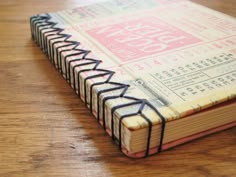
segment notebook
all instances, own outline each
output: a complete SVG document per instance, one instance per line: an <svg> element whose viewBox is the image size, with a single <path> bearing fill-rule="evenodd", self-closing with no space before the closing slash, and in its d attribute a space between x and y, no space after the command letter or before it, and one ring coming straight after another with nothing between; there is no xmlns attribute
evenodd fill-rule
<svg viewBox="0 0 236 177"><path fill-rule="evenodd" d="M35 15L30 18L32 37L47 56L50 61L82 100L94 116L122 152L129 157L137 158L146 157L195 139L232 127L236 126L236 20L231 17L186 0L131 0L127 1L119 0L110 0L58 12Z"/></svg>

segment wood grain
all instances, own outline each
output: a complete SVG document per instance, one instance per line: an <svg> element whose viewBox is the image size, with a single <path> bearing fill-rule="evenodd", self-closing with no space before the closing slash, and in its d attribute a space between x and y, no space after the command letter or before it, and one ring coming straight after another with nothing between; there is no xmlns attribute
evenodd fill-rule
<svg viewBox="0 0 236 177"><path fill-rule="evenodd" d="M44 0L35 1L25 0L0 0L0 7L0 76L0 177L48 177L55 176L59 177L98 176L119 176L123 177L142 176L186 176L190 177L201 176L236 176L236 127L172 149L161 154L144 159L135 160L125 157L112 142L110 138L96 122L92 115L50 63L45 56L30 38L29 23L29 17L33 14L50 11L54 11L77 6L84 2L83 0L52 0L48 1ZM194 0L196 2L236 17L236 0Z"/></svg>

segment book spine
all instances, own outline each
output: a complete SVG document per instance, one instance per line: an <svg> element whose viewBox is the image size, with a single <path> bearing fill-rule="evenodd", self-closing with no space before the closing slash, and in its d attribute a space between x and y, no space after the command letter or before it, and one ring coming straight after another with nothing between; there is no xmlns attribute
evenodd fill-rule
<svg viewBox="0 0 236 177"><path fill-rule="evenodd" d="M159 139L159 144L157 148L157 153L161 152L165 126L165 119L157 109L149 102L145 99L141 99L125 95L130 85L110 81L115 72L105 69L98 68L99 64L103 61L92 58L88 58L88 54L92 51L83 49L79 41L70 40L71 36L72 35L64 33L64 29L57 27L57 23L53 21L49 14L45 14L43 15L38 15L30 17L30 23L32 38L47 56L51 62L55 67L64 77L75 91L78 96L81 97L81 91L84 91L84 101L87 106L88 103L91 113L93 109L93 104L92 100L94 87L108 83L114 86L114 87L101 90L96 92L97 98L97 121L101 123L104 129L106 130L105 107L106 103L110 100L122 97L131 101L131 102L114 106L110 108L111 114L111 133L112 141L118 139L118 144L121 151L122 149L122 122L123 120L136 115L142 116L148 124L148 129L146 149L143 157L150 156L150 142L153 124L152 122L143 112L144 107L146 106L153 110L161 118L161 131ZM116 111L125 107L133 106L134 105L138 105L139 107L137 111L133 113L128 113L120 116L118 125L119 129L119 136L115 138L114 127L114 115ZM87 84L88 80L105 76L109 76L102 82L96 82L90 85L89 96L87 94ZM103 94L120 88L122 91L119 95L107 96L102 98L102 104L100 104L100 99ZM81 74L89 71L97 71L94 75L81 78ZM94 66L89 69L82 69L79 67L94 64ZM72 65L73 62L83 61L83 63L75 65ZM69 57L76 57L69 61ZM102 113L102 120L100 117L100 110ZM77 76L77 80L75 80L75 76Z"/></svg>

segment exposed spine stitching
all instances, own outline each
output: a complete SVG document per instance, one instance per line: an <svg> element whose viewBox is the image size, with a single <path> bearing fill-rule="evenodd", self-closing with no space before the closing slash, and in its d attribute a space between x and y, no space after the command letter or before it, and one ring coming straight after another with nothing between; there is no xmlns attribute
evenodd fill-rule
<svg viewBox="0 0 236 177"><path fill-rule="evenodd" d="M114 127L114 115L117 110L126 107L134 105L140 105L138 112L126 114L121 116L119 120L119 146L122 150L122 140L121 131L122 120L130 117L136 115L141 115L148 124L148 133L146 149L145 157L149 155L150 142L152 129L152 123L150 119L144 115L143 110L146 105L157 113L161 120L161 135L159 144L158 148L158 152L161 152L164 133L165 123L165 119L156 108L152 105L146 100L128 96L125 95L128 89L129 85L110 81L113 75L114 75L114 71L107 70L98 68L101 62L101 61L96 59L86 58L90 50L78 49L80 42L68 40L71 36L71 35L63 33L64 29L56 27L57 23L50 21L51 18L49 14L44 15L46 16L41 15L33 16L30 20L32 37L40 47L46 54L61 74L65 74L66 80L68 80L71 86L71 77L70 70L72 62L75 62L81 60L88 60L88 62L83 64L79 64L72 67L73 77L73 88L76 92L75 81L75 68L84 65L89 65L95 63L94 68L81 70L77 73L78 85L78 94L80 97L80 73L88 71L98 71L102 73L97 74L84 78L84 100L87 106L87 88L86 84L87 80L94 78L102 77L108 75L108 78L104 82L94 83L90 86L90 110L92 113L92 91L95 86L105 84L110 84L116 87L108 89L101 90L97 92L97 116L98 122L100 119L100 109L99 101L100 97L103 93L123 89L123 90L119 95L115 96L110 96L104 97L102 101L103 125L104 129L106 129L105 108L106 101L114 99L121 97L132 101L125 104L117 105L111 108L111 125L112 139L115 140ZM64 56L64 61L65 73L63 73L62 64L62 53L68 51L77 51L77 52ZM67 58L72 56L76 56L79 55L80 57L68 62L68 70L66 62ZM63 49L59 52L60 48L68 47L73 46L72 49ZM60 43L67 43L64 45L62 45L56 48L55 45ZM54 57L54 50L56 50L56 62L55 64ZM48 31L44 32L45 29L49 29ZM48 37L52 37L49 40ZM53 40L57 40L53 42Z"/></svg>

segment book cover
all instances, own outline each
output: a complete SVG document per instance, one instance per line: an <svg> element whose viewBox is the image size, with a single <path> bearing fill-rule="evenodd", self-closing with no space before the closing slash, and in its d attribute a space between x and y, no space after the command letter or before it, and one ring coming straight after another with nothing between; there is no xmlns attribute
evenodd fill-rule
<svg viewBox="0 0 236 177"><path fill-rule="evenodd" d="M47 55L51 61L91 111L99 122L126 155L133 157L141 157L150 155L202 136L234 126L236 122L235 112L236 82L236 22L234 18L185 0L155 0L127 1L113 0L53 13L42 14L31 17L30 21L33 38Z"/></svg>

